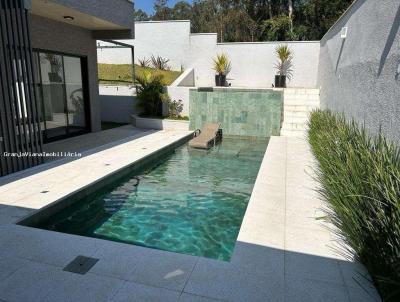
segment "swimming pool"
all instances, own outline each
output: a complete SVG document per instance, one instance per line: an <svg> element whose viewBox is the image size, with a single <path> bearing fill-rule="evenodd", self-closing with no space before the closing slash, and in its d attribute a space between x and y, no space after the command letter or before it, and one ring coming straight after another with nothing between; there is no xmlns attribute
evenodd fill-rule
<svg viewBox="0 0 400 302"><path fill-rule="evenodd" d="M38 223L35 227L44 229L121 242L176 252L223 260L229 260L235 244L241 224L264 153L269 140L242 140L225 138L221 144L208 151L191 149L186 144L139 171L133 172L109 185L104 189L94 192Z"/></svg>

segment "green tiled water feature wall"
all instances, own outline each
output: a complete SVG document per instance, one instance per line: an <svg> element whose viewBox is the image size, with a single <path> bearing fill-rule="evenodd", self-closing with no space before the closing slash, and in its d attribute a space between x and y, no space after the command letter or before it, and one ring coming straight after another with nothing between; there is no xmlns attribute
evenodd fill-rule
<svg viewBox="0 0 400 302"><path fill-rule="evenodd" d="M233 136L262 137L269 137L273 135L280 135L280 131L282 118L283 98L283 92L270 89L245 89L223 88L199 88L190 90L190 130L201 129L204 123L209 122L216 122L221 123L224 135Z"/></svg>

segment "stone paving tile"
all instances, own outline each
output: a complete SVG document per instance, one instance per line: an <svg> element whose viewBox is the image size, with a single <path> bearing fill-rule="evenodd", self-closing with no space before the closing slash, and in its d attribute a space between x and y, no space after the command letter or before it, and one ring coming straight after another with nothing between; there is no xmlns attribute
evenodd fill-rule
<svg viewBox="0 0 400 302"><path fill-rule="evenodd" d="M118 141L125 140L129 141L133 137L139 137L155 131L150 130L148 131L141 129L134 128L130 125L124 126L99 132L91 133L87 134L83 136L74 137L50 143L44 145L43 149L47 152L58 152L62 151L77 152L84 152L88 150L92 150L95 148L104 148L101 146L112 144Z"/></svg>
<svg viewBox="0 0 400 302"><path fill-rule="evenodd" d="M339 267L343 276L345 283L349 289L351 301L379 301L381 300L377 291L373 284L369 275L367 271L363 266L358 263L349 261L339 261Z"/></svg>
<svg viewBox="0 0 400 302"><path fill-rule="evenodd" d="M177 302L181 293L180 291L174 291L162 288L159 288L141 284L130 282L125 282L121 289L117 293L109 302L169 302Z"/></svg>
<svg viewBox="0 0 400 302"><path fill-rule="evenodd" d="M296 278L304 278L323 281L329 282L336 283L340 285L345 285L339 266L339 260L330 258L285 251L285 275L290 276Z"/></svg>
<svg viewBox="0 0 400 302"><path fill-rule="evenodd" d="M230 260L230 265L239 271L247 274L259 276L261 278L268 278L272 275L283 279L285 255L284 250L273 248L266 246L251 244L245 242L237 241L234 251Z"/></svg>
<svg viewBox="0 0 400 302"><path fill-rule="evenodd" d="M307 213L302 211L291 210L287 209L286 212L286 226L295 228L300 227L308 229L312 229L318 231L326 231L330 229L331 225L329 225L322 219L327 215L319 209L315 208L316 209L308 211Z"/></svg>
<svg viewBox="0 0 400 302"><path fill-rule="evenodd" d="M14 225L7 228L0 229L0 237L3 241L4 245L1 249L1 254L9 255L48 264L63 267L79 255L92 257L97 249L95 242L89 238L55 232Z"/></svg>
<svg viewBox="0 0 400 302"><path fill-rule="evenodd" d="M42 302L44 298L48 295L53 288L57 287L60 282L63 282L66 273L52 266L31 262L12 274L7 278L0 282L0 298L10 302Z"/></svg>
<svg viewBox="0 0 400 302"><path fill-rule="evenodd" d="M381 299L375 289L371 292L371 289L368 288L366 289L362 287L357 287L353 288L349 288L349 292L350 300L352 302L379 302L382 300Z"/></svg>
<svg viewBox="0 0 400 302"><path fill-rule="evenodd" d="M104 274L121 278L125 280L168 289L181 291L183 288L199 257L148 248L132 245L109 242L104 241L99 244L95 257L101 259L93 269L93 273Z"/></svg>
<svg viewBox="0 0 400 302"><path fill-rule="evenodd" d="M34 211L31 209L23 208L19 207L4 205L0 205L0 224L5 225L3 224L8 224L13 223L18 220L32 213Z"/></svg>
<svg viewBox="0 0 400 302"><path fill-rule="evenodd" d="M133 273L136 267L137 259L131 256L125 256L103 257L97 255L96 253L94 257L101 259L96 263L96 265L91 269L91 273L101 275L117 278L125 280L128 280Z"/></svg>
<svg viewBox="0 0 400 302"><path fill-rule="evenodd" d="M195 295L185 293L181 293L183 294L180 297L179 302L223 302L228 300L220 300Z"/></svg>
<svg viewBox="0 0 400 302"><path fill-rule="evenodd" d="M284 244L285 240L284 236L285 232L284 222L285 220L283 215L278 214L274 215L271 213L265 213L261 212L257 213L252 212L245 216L244 220L237 239L238 240L236 246L240 246L241 242L252 244L259 246L264 246L272 248L284 249Z"/></svg>
<svg viewBox="0 0 400 302"><path fill-rule="evenodd" d="M145 253L137 255L137 262L134 271L128 278L129 281L139 282L145 284L161 287L174 290L183 290L186 283L197 261L197 257L180 254L159 251L148 249ZM155 259L159 259L159 261L155 261Z"/></svg>
<svg viewBox="0 0 400 302"><path fill-rule="evenodd" d="M20 219L6 214L0 214L0 226L5 225L13 224L14 223L18 220Z"/></svg>
<svg viewBox="0 0 400 302"><path fill-rule="evenodd" d="M31 263L30 262L29 260L21 259L20 258L5 256L7 257L1 257L0 260L0 281L4 280L19 269Z"/></svg>
<svg viewBox="0 0 400 302"><path fill-rule="evenodd" d="M124 285L124 280L95 275L90 273L83 275L66 272L62 281L53 286L48 294L42 301L45 302L74 302L78 301L93 302L103 302L110 301Z"/></svg>
<svg viewBox="0 0 400 302"><path fill-rule="evenodd" d="M344 286L333 283L313 280L301 278L296 278L287 276L285 280L285 301L296 302L350 302L349 298L347 288Z"/></svg>
<svg viewBox="0 0 400 302"><path fill-rule="evenodd" d="M271 274L267 275L262 278L258 275L245 273L235 268L231 263L208 259L200 258L185 287L184 292L197 295L236 302L249 301L255 302L276 301L276 302L283 301L283 293L284 287L283 272L281 276Z"/></svg>

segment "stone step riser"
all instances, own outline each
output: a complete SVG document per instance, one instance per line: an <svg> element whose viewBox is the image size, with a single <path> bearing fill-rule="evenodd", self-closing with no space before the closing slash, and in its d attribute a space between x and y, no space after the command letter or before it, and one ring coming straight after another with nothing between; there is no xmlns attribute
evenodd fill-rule
<svg viewBox="0 0 400 302"><path fill-rule="evenodd" d="M307 130L308 128L309 127L305 124L287 123L289 124L285 124L281 127L284 129L289 130Z"/></svg>
<svg viewBox="0 0 400 302"><path fill-rule="evenodd" d="M318 95L308 94L300 95L296 94L290 95L285 94L284 96L285 100L317 100L321 97Z"/></svg>
<svg viewBox="0 0 400 302"><path fill-rule="evenodd" d="M309 119L308 117L286 117L285 115L284 119L284 123L292 123L303 124L307 124L307 123Z"/></svg>
<svg viewBox="0 0 400 302"><path fill-rule="evenodd" d="M317 100L286 100L285 98L284 105L285 106L319 106L320 102Z"/></svg>
<svg viewBox="0 0 400 302"><path fill-rule="evenodd" d="M281 136L292 137L306 137L307 133L307 131L295 131L283 129L281 131Z"/></svg>
<svg viewBox="0 0 400 302"><path fill-rule="evenodd" d="M319 94L319 89L286 89L284 93L284 120L281 131L281 136L300 137L304 137L307 132L309 116L312 111L320 107Z"/></svg>
<svg viewBox="0 0 400 302"><path fill-rule="evenodd" d="M289 106L285 106L284 109L284 113L295 112L297 112L310 113L310 112L319 108L318 106L313 106L295 105L296 106L291 105Z"/></svg>
<svg viewBox="0 0 400 302"><path fill-rule="evenodd" d="M310 115L310 113L309 112L297 111L284 111L284 120L291 118L304 118L308 119Z"/></svg>
<svg viewBox="0 0 400 302"><path fill-rule="evenodd" d="M300 89L302 88L296 89L290 89L290 88L284 90L284 94L285 96L298 95L320 95L319 89Z"/></svg>

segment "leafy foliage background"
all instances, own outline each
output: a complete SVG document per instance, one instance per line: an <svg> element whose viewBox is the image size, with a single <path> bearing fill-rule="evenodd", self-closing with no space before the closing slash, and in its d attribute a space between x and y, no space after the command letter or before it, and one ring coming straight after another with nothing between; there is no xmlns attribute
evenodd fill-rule
<svg viewBox="0 0 400 302"><path fill-rule="evenodd" d="M354 0L194 0L192 5L185 1L179 1L172 7L168 7L168 0L155 0L154 5L154 15L149 16L143 10L137 10L135 14L135 20L139 21L154 20L192 20L192 33L209 32L217 32L219 41L224 42L278 41L297 40L320 40L322 37Z"/></svg>

